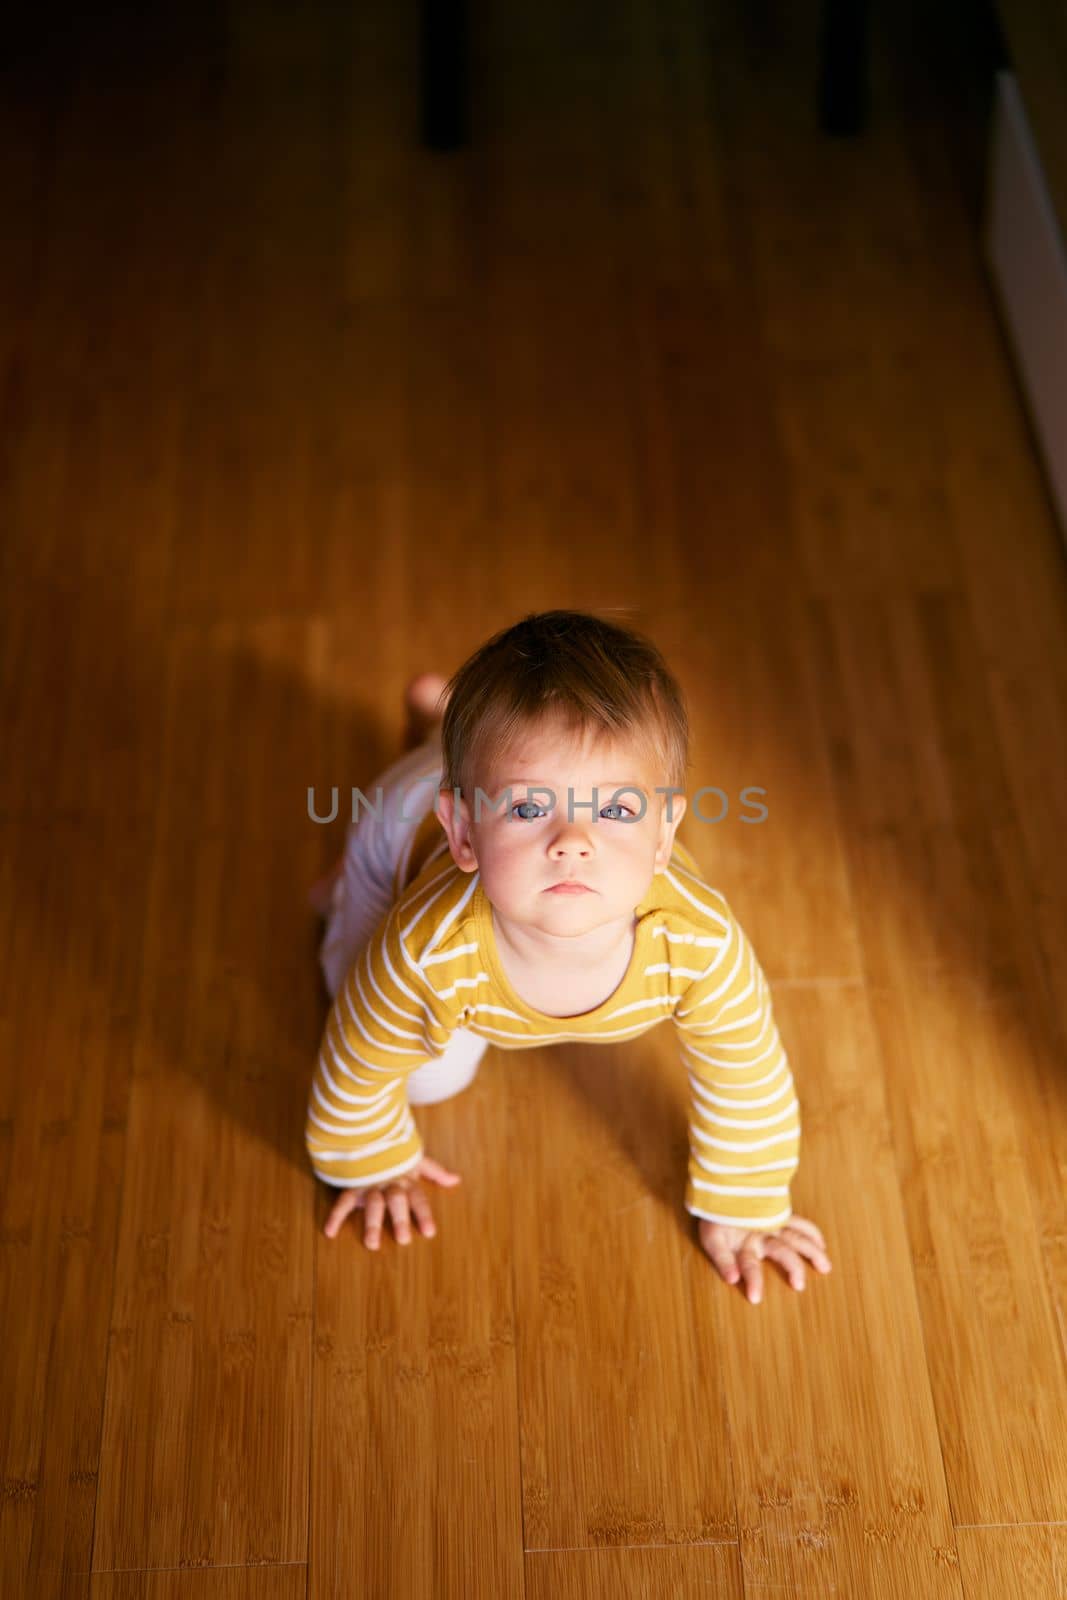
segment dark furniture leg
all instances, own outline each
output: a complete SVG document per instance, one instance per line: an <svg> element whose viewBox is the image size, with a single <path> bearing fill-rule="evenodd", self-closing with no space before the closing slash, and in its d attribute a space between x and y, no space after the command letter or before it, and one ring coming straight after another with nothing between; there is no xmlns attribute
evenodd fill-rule
<svg viewBox="0 0 1067 1600"><path fill-rule="evenodd" d="M823 0L820 27L820 67L818 93L819 124L822 131L831 135L850 135L860 132L866 124L869 98L868 77L868 38L869 0Z"/></svg>
<svg viewBox="0 0 1067 1600"><path fill-rule="evenodd" d="M420 68L420 117L422 142L427 148L443 150L463 146L468 140L468 31L467 0L420 0L419 24Z"/></svg>

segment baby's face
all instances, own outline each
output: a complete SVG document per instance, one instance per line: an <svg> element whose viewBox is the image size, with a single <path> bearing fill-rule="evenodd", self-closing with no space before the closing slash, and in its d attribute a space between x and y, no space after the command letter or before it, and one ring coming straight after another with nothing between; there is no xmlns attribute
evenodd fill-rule
<svg viewBox="0 0 1067 1600"><path fill-rule="evenodd" d="M483 888L498 914L515 925L566 939L627 918L647 893L655 873L666 867L685 805L684 796L673 796L669 823L665 795L654 792L668 780L648 767L631 740L576 744L549 733L526 736L495 762L492 771L479 780L483 794L461 799L457 808L451 790L441 789L437 806L456 863L465 871L480 870ZM586 886L586 893L552 893L552 885L573 878Z"/></svg>

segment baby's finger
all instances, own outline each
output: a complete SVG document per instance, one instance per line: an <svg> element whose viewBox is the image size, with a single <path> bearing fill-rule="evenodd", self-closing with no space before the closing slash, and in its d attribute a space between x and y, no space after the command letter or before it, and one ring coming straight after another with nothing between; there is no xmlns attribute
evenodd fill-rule
<svg viewBox="0 0 1067 1600"><path fill-rule="evenodd" d="M739 1272L735 1252L724 1244L708 1243L704 1247L707 1254L721 1276L727 1283L732 1284L738 1280Z"/></svg>
<svg viewBox="0 0 1067 1600"><path fill-rule="evenodd" d="M368 1193L365 1199L365 1223L364 1242L368 1248L377 1249L380 1243L381 1227L385 1209L385 1200L381 1188L375 1188Z"/></svg>
<svg viewBox="0 0 1067 1600"><path fill-rule="evenodd" d="M336 1236L344 1220L361 1202L361 1192L357 1189L350 1188L343 1191L330 1210L324 1229L325 1236L332 1238Z"/></svg>
<svg viewBox="0 0 1067 1600"><path fill-rule="evenodd" d="M410 1198L411 1208L417 1223L424 1235L428 1237L434 1235L436 1230L429 1201L425 1194L418 1188L413 1188L410 1192Z"/></svg>
<svg viewBox="0 0 1067 1600"><path fill-rule="evenodd" d="M758 1304L762 1299L762 1269L759 1260L747 1260L741 1264L741 1269L746 1297L751 1304Z"/></svg>
<svg viewBox="0 0 1067 1600"><path fill-rule="evenodd" d="M751 1304L759 1303L762 1297L762 1268L760 1262L761 1247L747 1241L741 1247L738 1253L740 1268L744 1281L745 1292Z"/></svg>
<svg viewBox="0 0 1067 1600"><path fill-rule="evenodd" d="M419 1177L428 1178L435 1182L450 1185L463 1181L461 1175L446 1168L433 1158L423 1158L419 1171Z"/></svg>
<svg viewBox="0 0 1067 1600"><path fill-rule="evenodd" d="M800 1232L809 1235L825 1252L826 1248L825 1239L821 1231L814 1222L801 1216L793 1215L788 1220L786 1227L795 1229Z"/></svg>
<svg viewBox="0 0 1067 1600"><path fill-rule="evenodd" d="M390 1215L393 1221L395 1235L399 1243L406 1244L410 1242L409 1199L408 1190L391 1188L388 1194L387 1203Z"/></svg>
<svg viewBox="0 0 1067 1600"><path fill-rule="evenodd" d="M803 1263L796 1251L780 1237L770 1236L766 1241L764 1248L766 1257L776 1261L785 1267L792 1287L800 1292L804 1289L806 1280Z"/></svg>
<svg viewBox="0 0 1067 1600"><path fill-rule="evenodd" d="M833 1263L825 1251L820 1249L812 1239L807 1242L796 1246L799 1254L806 1257L813 1267L816 1267L817 1272L833 1272Z"/></svg>
<svg viewBox="0 0 1067 1600"><path fill-rule="evenodd" d="M831 1271L831 1262L825 1246L821 1246L807 1233L794 1229L791 1223L779 1229L780 1235L801 1254L811 1260L818 1270L824 1273Z"/></svg>

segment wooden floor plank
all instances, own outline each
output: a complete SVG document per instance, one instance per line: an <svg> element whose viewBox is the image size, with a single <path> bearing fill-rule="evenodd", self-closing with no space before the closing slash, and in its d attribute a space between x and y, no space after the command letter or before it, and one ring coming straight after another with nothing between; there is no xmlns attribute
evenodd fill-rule
<svg viewBox="0 0 1067 1600"><path fill-rule="evenodd" d="M66 1568L89 1573L101 1465L100 1417L107 1378L115 1245L122 1205L126 1112L140 980L140 939L146 907L145 863L151 835L124 819L118 826L82 821L1 825L2 893L0 897L0 1006L4 1067L0 1131L0 1297L0 1378L5 1426L0 1432L0 1574L11 1593L51 1594Z"/></svg>
<svg viewBox="0 0 1067 1600"><path fill-rule="evenodd" d="M254 1567L188 1571L174 1570L152 1572L98 1573L93 1576L90 1590L70 1591L62 1600L74 1600L74 1594L84 1592L87 1600L187 1600L194 1595L209 1600L304 1600L308 1574L303 1563L274 1568Z"/></svg>
<svg viewBox="0 0 1067 1600"><path fill-rule="evenodd" d="M871 980L871 998L886 1069L913 1255L920 1279L929 1360L955 1516L964 1522L1057 1520L1053 1506L1062 1505L1064 1463L1053 1418L1064 1402L1061 1360L1047 1361L1039 1388L1030 1379L1035 1351L1057 1349L1056 1310L1045 1278L1033 1191L1033 1143L1045 1115L1035 1063L1048 1047L1021 986L993 969L994 956L979 964L982 935L959 950L939 950L918 915L907 926L885 915L861 919L864 944L891 981ZM931 835L924 862L934 899L953 907L960 926L981 929L982 908L999 897L992 870L961 837L943 829ZM916 872L917 848L888 834L866 837L854 856L858 904L885 907L892 887ZM978 1406L997 1418L996 1426L976 1433L966 1422ZM994 887L980 888L982 872Z"/></svg>
<svg viewBox="0 0 1067 1600"><path fill-rule="evenodd" d="M115 1260L107 1397L102 1423L103 1464L96 1510L93 1569L303 1562L307 1551L312 1276L311 1235L293 1238L291 1218L307 1185L299 1160L299 1107L305 1095L302 1064L315 1041L317 992L309 977L295 983L290 960L285 985L270 976L270 891L243 947L224 938L236 912L247 917L252 903L241 886L228 899L235 850L229 839L213 834L158 846L144 939L147 964L134 1053L120 1227ZM286 866L259 863L257 882L285 880Z"/></svg>
<svg viewBox="0 0 1067 1600"><path fill-rule="evenodd" d="M760 961L772 981L860 980L863 976L842 839L851 819L835 793L833 764L827 757L818 701L822 686L814 681L806 613L802 596L754 594L743 588L728 597L710 596L705 611L705 623L675 650L689 684L694 738L688 807L679 831L712 881L727 895L759 952Z"/></svg>
<svg viewBox="0 0 1067 1600"><path fill-rule="evenodd" d="M527 1554L525 1565L526 1594L530 1600L592 1600L596 1597L618 1596L620 1600L669 1600L678 1595L699 1595L703 1589L725 1600L740 1600L744 1594L737 1549L733 1543L709 1543L698 1547L617 1549L611 1547L576 1551L534 1551Z"/></svg>
<svg viewBox="0 0 1067 1600"><path fill-rule="evenodd" d="M363 1243L362 1213L356 1211L335 1240L324 1238L326 1186L318 1186L312 1484L313 1517L309 1554L314 1593L455 1594L506 1600L523 1596L523 1508L521 1493L512 1244L507 1222L510 1207L526 1203L530 1193L508 1159L508 1070L498 1052L489 1050L472 1085L451 1101L414 1110L426 1151L463 1179L450 1189L426 1183L438 1232L428 1240L414 1228L410 1245L399 1246L387 1229L380 1250L368 1251Z"/></svg>
<svg viewBox="0 0 1067 1600"><path fill-rule="evenodd" d="M956 1535L966 1594L980 1600L1024 1600L1027 1595L1055 1595L1064 1588L1064 1575L1067 1570L1067 1531L1061 1526L1036 1526L960 1527Z"/></svg>
<svg viewBox="0 0 1067 1600"><path fill-rule="evenodd" d="M838 987L787 988L776 1002L800 1097L805 1159L792 1193L797 1213L816 1218L837 1216L832 1275L808 1274L808 1287L799 1295L781 1281L772 1284L758 1314L738 1296L711 1296L699 1307L701 1260L695 1256L689 1269L695 1308L721 1329L717 1360L729 1422L745 1592L771 1586L787 1592L960 1595L950 1502L939 1439L938 1424L891 1135L883 1065L865 993Z"/></svg>
<svg viewBox="0 0 1067 1600"><path fill-rule="evenodd" d="M640 1049L572 1046L541 1054L526 1072L510 1071L512 1166L527 1173L512 1199L512 1223L523 1444L524 1533L527 1550L629 1545L673 1545L736 1539L724 1407L715 1342L690 1307L682 1261L694 1246L677 1200L686 1146L679 1074L663 1046L649 1053L646 1036ZM527 1190L540 1195L536 1208L524 1202ZM703 1258L710 1291L711 1263Z"/></svg>

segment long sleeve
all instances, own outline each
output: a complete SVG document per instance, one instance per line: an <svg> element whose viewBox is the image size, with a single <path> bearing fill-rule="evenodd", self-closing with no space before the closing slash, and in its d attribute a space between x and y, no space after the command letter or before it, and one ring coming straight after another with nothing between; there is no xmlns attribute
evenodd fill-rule
<svg viewBox="0 0 1067 1600"><path fill-rule="evenodd" d="M798 1164L801 1126L798 1103L788 1061L774 1020L767 982L749 941L721 894L716 898L724 911L723 941L707 967L696 977L673 1013L681 1054L688 1070L691 1100L689 1165L684 1208L694 1216L755 1230L773 1231L791 1216L789 1184Z"/></svg>
<svg viewBox="0 0 1067 1600"><path fill-rule="evenodd" d="M394 905L348 972L328 1016L311 1085L304 1138L315 1173L327 1183L344 1187L361 1187L395 1178L418 1166L424 1147L405 1098L405 1077L428 1060L443 1053L457 1021L449 1004L441 999L408 948L399 905Z"/></svg>

